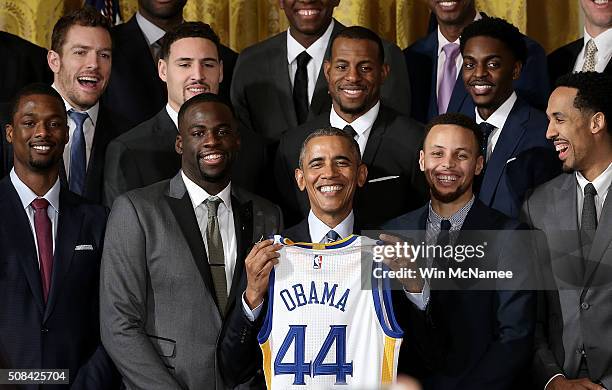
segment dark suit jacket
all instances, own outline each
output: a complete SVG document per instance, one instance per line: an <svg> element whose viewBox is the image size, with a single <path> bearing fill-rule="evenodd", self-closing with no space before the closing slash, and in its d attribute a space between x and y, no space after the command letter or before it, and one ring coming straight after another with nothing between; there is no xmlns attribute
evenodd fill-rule
<svg viewBox="0 0 612 390"><path fill-rule="evenodd" d="M309 227L307 218L305 218L297 224L289 228L288 228L281 232L282 237L288 238L294 242L312 242L312 238L310 236Z"/></svg>
<svg viewBox="0 0 612 390"><path fill-rule="evenodd" d="M36 82L51 83L53 79L53 75L47 64L47 50L17 36L0 30L0 58L4 59L0 63L0 102L8 102L23 87L28 84Z"/></svg>
<svg viewBox="0 0 612 390"><path fill-rule="evenodd" d="M531 356L535 316L535 294L526 291L448 290L434 290L430 291L430 299L426 309L422 311L412 304L408 305L406 310L397 314L401 325L405 328L404 340L400 354L399 371L413 376L420 380L425 390L515 389L514 383L528 365ZM519 223L488 207L476 200L467 215L456 243L462 242L468 230L511 230L520 228ZM428 213L428 205L387 222L382 228L394 230L425 230Z"/></svg>
<svg viewBox="0 0 612 390"><path fill-rule="evenodd" d="M426 201L427 193L424 177L418 166L418 153L422 142L423 130L421 125L415 121L399 114L382 104L378 116L372 127L362 159L368 168L368 181L364 187L357 190L354 208L356 217L364 228L376 226L392 217L419 207ZM297 223L300 219L306 217L310 208L307 195L299 191L294 179L294 170L299 166L299 154L301 146L306 137L316 129L329 126L329 110L302 125L286 132L281 139L275 165L275 174L279 192L284 195L282 204L287 224ZM371 181L379 178L389 178L389 180Z"/></svg>
<svg viewBox="0 0 612 390"><path fill-rule="evenodd" d="M412 116L419 121L426 123L432 118L438 115L437 98L437 80L438 42L436 29L404 50L405 57L411 84L411 96L420 98L412 98ZM546 56L543 48L535 41L525 36L528 52L527 60L523 67L520 78L514 84L517 93L538 108L546 108L549 92ZM459 112L468 115L473 115L474 106L470 97L464 86L461 72L460 71L449 104L447 112Z"/></svg>
<svg viewBox="0 0 612 390"><path fill-rule="evenodd" d="M87 203L81 198L62 188L60 194L60 209L54 255L50 294L46 306L43 300L34 234L16 190L7 175L0 183L0 212L3 217L0 226L0 317L0 354L0 361L4 361L10 368L70 369L70 388L77 389L87 388L112 389L118 379L113 365L100 344L98 308L98 290L99 270L107 212L100 206ZM91 245L91 250L76 250L79 245ZM37 385L26 385L23 389L38 389ZM69 389L67 385L43 388Z"/></svg>
<svg viewBox="0 0 612 390"><path fill-rule="evenodd" d="M153 117L118 137L109 144L105 167L106 173L104 181L104 204L110 207L115 198L130 190L143 187L174 176L181 166L181 158L175 149L175 142L178 130L164 107ZM263 171L264 151L263 141L257 135L246 129L240 129L241 149L234 163L232 171L232 179L234 183L248 190L256 191L260 179L259 175Z"/></svg>
<svg viewBox="0 0 612 390"><path fill-rule="evenodd" d="M554 89L556 81L560 76L573 71L577 58L584 45L584 39L582 36L581 38L557 49L548 55L548 69L550 80L550 84L551 90ZM612 62L609 62L603 72L612 75Z"/></svg>
<svg viewBox="0 0 612 390"><path fill-rule="evenodd" d="M167 103L167 92L165 83L159 78L157 67L152 58L150 50L145 37L139 27L135 15L127 22L113 27L111 34L113 42L113 60L111 78L102 100L114 111L126 118L126 124L125 131L154 116ZM219 94L229 98L229 90L237 54L226 46L221 45L219 56L223 62L224 78L219 90Z"/></svg>
<svg viewBox="0 0 612 390"><path fill-rule="evenodd" d="M270 142L274 143L278 141L283 131L298 126L293 99L287 60L287 30L277 35L243 50L237 61L231 93L232 101L238 118L245 126L262 135ZM384 102L398 111L409 115L410 97L408 75L402 67L405 63L398 46L384 40L385 62L389 63L391 68L390 74L382 88L381 95ZM322 66L316 84L309 111L308 121L331 108L331 100ZM345 27L339 22L335 21L332 38ZM331 38L327 50L326 59L331 54Z"/></svg>
<svg viewBox="0 0 612 390"><path fill-rule="evenodd" d="M486 205L504 213L513 218L518 218L525 195L529 189L533 188L551 179L561 173L561 165L551 141L546 139L545 133L548 125L548 121L544 113L532 107L524 100L519 97L513 107L505 123L490 159L487 163L479 193L479 199Z"/></svg>

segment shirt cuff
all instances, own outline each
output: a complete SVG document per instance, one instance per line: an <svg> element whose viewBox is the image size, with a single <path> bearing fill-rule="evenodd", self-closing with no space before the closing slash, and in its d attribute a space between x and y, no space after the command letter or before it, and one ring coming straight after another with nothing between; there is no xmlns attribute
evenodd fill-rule
<svg viewBox="0 0 612 390"><path fill-rule="evenodd" d="M430 290L429 286L427 282L425 282L422 289L421 293L413 293L409 292L404 289L405 294L408 300L414 304L419 310L424 311L426 308L429 301L430 295Z"/></svg>
<svg viewBox="0 0 612 390"><path fill-rule="evenodd" d="M562 374L561 373L557 374L550 378L546 384L545 383L544 390L547 390L547 388L551 381L555 378L559 376L563 376L564 378L566 377Z"/></svg>
<svg viewBox="0 0 612 390"><path fill-rule="evenodd" d="M245 297L245 293L247 292L243 292L242 297L242 302L243 312L246 316L249 321L254 322L259 316L261 312L263 301L258 306L251 310L246 302Z"/></svg>

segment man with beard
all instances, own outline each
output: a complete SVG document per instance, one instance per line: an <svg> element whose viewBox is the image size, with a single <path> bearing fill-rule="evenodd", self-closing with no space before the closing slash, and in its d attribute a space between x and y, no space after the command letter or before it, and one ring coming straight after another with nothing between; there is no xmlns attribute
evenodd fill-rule
<svg viewBox="0 0 612 390"><path fill-rule="evenodd" d="M561 77L550 98L547 113L550 120L546 136L553 140L565 173L537 188L523 205L522 218L530 225L544 232L552 255L550 259L555 283L554 289L542 292L542 300L538 301L538 325L536 329L536 345L533 368L538 389L554 390L587 389L598 390L612 388L612 312L610 305L610 292L612 281L612 200L608 197L612 182L612 137L610 123L612 112L609 99L612 93L612 79L606 73L580 72Z"/></svg>
<svg viewBox="0 0 612 390"><path fill-rule="evenodd" d="M504 20L497 18L484 18L469 25L464 29L460 39L463 59L463 82L476 108L472 113L481 128L483 139L484 170L477 180L476 189L477 195L484 204L504 213L513 218L517 218L525 195L528 190L551 179L560 173L559 163L554 153L553 145L545 136L547 121L544 113L531 106L514 91L513 81L519 79L527 53L524 39L517 28Z"/></svg>
<svg viewBox="0 0 612 390"><path fill-rule="evenodd" d="M405 57L411 82L411 95L418 98L412 99L411 115L416 119L425 123L435 116L447 112L459 112L470 115L473 108L472 103L461 81L462 58L459 54L459 37L465 27L474 21L489 17L485 13L476 11L476 0L426 0L434 16L437 25L436 29L404 50ZM546 55L541 45L528 37L521 35L527 47L527 57L523 64L524 70L515 82L515 87L519 95L537 107L541 108L545 107L549 91L547 80Z"/></svg>
<svg viewBox="0 0 612 390"><path fill-rule="evenodd" d="M121 373L127 389L223 389L232 387L247 379L252 370L225 373L222 380L218 362L217 345L226 333L226 342L247 348L247 352L232 355L230 359L239 367L255 367L257 351L251 352L243 341L250 337L256 325L251 320L258 316L249 309L261 310L261 296L253 293L265 285L278 248L269 240L258 243L248 256L249 247L262 238L277 233L281 227L281 214L277 206L234 185L230 179L230 171L241 141L231 109L218 95L200 94L186 101L181 107L178 118L180 132L176 140L176 151L181 157L181 170L171 179L129 192L117 198L113 205L106 232L101 272L101 333L103 342Z"/></svg>
<svg viewBox="0 0 612 390"><path fill-rule="evenodd" d="M332 40L330 58L324 62L324 73L332 100L332 108L296 128L288 130L281 139L275 166L275 174L279 192L283 194L282 205L288 225L297 223L308 215L310 209L307 196L296 187L294 171L299 167L299 153L303 142L315 129L332 126L347 131L359 145L362 162L367 165L369 174L367 183L357 191L355 203L355 216L362 228L376 226L395 215L417 208L425 202L425 185L422 175L417 166L418 146L421 142L422 128L417 122L398 113L381 102L381 86L388 80L389 66L384 62L382 41L374 32L363 27L353 26L340 31ZM385 205L378 208L372 205Z"/></svg>
<svg viewBox="0 0 612 390"><path fill-rule="evenodd" d="M528 365L532 349L532 338L535 321L535 295L522 291L481 291L465 289L449 290L430 289L430 284L417 277L405 286L412 304L405 311L398 313L402 322L408 324L400 356L399 371L412 375L422 382L424 389L454 390L491 389L514 389L521 373ZM466 240L470 230L476 230L478 235L484 230L511 230L519 228L519 223L486 206L475 197L473 190L474 177L484 169L480 129L472 119L460 114L445 114L435 118L427 125L425 138L419 159L420 168L424 173L430 189L431 200L426 206L387 222L382 228L390 230L423 231L425 244L451 245Z"/></svg>
<svg viewBox="0 0 612 390"><path fill-rule="evenodd" d="M158 64L161 48L167 32L177 27L183 20L183 10L188 0L138 0L138 9L135 15L125 23L115 26L111 31L113 42L113 70L107 90L102 100L126 119L126 129L131 128L153 117L166 103L166 86L158 76ZM223 64L224 77L219 86L219 94L229 98L229 89L237 54L226 46L219 44L219 57Z"/></svg>
<svg viewBox="0 0 612 390"><path fill-rule="evenodd" d="M180 157L175 153L174 146L178 131L177 117L181 105L191 97L201 93L218 93L220 84L225 76L223 64L220 58L220 43L218 37L209 25L199 22L184 22L166 33L161 49L161 56L158 64L159 78L167 84L167 105L152 118L142 123L116 139L109 146L105 165L104 202L109 208L115 198L129 190L146 186L173 176L180 167ZM259 162L263 160L263 146L251 131L243 131L242 138L244 149L236 166L234 179L251 189L259 171Z"/></svg>
<svg viewBox="0 0 612 390"><path fill-rule="evenodd" d="M0 292L0 361L4 368L19 371L34 369L46 370L55 369L68 370L65 385L57 385L56 389L116 389L118 376L111 361L101 345L99 336L98 297L99 268L107 213L102 206L94 205L71 192L60 183L59 175L64 148L68 140L68 128L66 110L61 96L47 84L31 84L18 92L11 107L11 121L6 127L7 141L13 145L14 165L9 175L0 182ZM40 385L32 384L18 388L31 390L38 389Z"/></svg>

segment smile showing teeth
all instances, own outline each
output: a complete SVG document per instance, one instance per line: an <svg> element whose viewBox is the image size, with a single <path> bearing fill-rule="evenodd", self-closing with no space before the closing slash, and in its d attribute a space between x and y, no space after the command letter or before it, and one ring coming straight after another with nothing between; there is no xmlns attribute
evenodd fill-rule
<svg viewBox="0 0 612 390"><path fill-rule="evenodd" d="M317 15L321 12L319 10L309 9L305 10L299 10L297 13L301 16L312 16Z"/></svg>
<svg viewBox="0 0 612 390"><path fill-rule="evenodd" d="M353 95L355 96L362 93L362 90L360 89L342 89L343 92L349 95Z"/></svg>
<svg viewBox="0 0 612 390"><path fill-rule="evenodd" d="M329 185L327 186L322 186L320 189L320 191L324 193L328 193L342 190L343 186L339 185L333 185L329 186Z"/></svg>
<svg viewBox="0 0 612 390"><path fill-rule="evenodd" d="M201 87L190 87L189 86L188 91L199 94L207 91L207 88Z"/></svg>
<svg viewBox="0 0 612 390"><path fill-rule="evenodd" d="M33 146L33 150L34 149L38 151L47 151L51 149L50 146Z"/></svg>
<svg viewBox="0 0 612 390"><path fill-rule="evenodd" d="M203 157L204 160L214 160L223 158L223 155L221 154L210 154Z"/></svg>
<svg viewBox="0 0 612 390"><path fill-rule="evenodd" d="M98 82L98 78L94 77L84 76L77 78L79 82L96 83Z"/></svg>
<svg viewBox="0 0 612 390"><path fill-rule="evenodd" d="M493 87L490 85L474 85L473 88L478 92L484 92L489 90Z"/></svg>
<svg viewBox="0 0 612 390"><path fill-rule="evenodd" d="M594 0L594 3L598 5L603 5L608 4L608 0Z"/></svg>
<svg viewBox="0 0 612 390"><path fill-rule="evenodd" d="M448 182L453 182L457 180L457 176L451 175L440 175L436 177L439 181Z"/></svg>
<svg viewBox="0 0 612 390"><path fill-rule="evenodd" d="M440 6L446 8L453 7L458 4L457 3L456 1L446 1L438 3Z"/></svg>

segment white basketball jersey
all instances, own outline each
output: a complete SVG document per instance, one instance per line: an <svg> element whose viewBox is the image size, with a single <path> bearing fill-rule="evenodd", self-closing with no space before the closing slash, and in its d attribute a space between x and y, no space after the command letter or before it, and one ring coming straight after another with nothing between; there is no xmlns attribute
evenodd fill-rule
<svg viewBox="0 0 612 390"><path fill-rule="evenodd" d="M327 244L293 243L285 238L280 240L285 245L280 251L280 258L270 277L268 311L258 338L263 354L263 366L268 389L327 389L336 387L344 389L378 389L382 386L394 382L397 372L397 361L403 333L394 318L389 288L378 287L378 282L369 277L362 278L362 250L375 244L375 240L353 235L336 243ZM364 263L368 267L372 265L370 256ZM373 274L367 269L367 275Z"/></svg>

